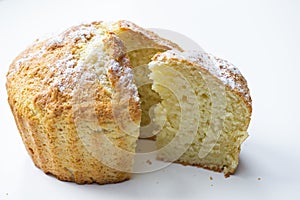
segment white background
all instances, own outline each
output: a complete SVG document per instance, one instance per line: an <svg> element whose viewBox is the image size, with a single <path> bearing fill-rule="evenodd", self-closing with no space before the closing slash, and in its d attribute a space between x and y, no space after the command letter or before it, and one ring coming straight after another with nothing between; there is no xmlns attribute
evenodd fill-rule
<svg viewBox="0 0 300 200"><path fill-rule="evenodd" d="M300 115L299 103L300 63L300 1L294 0L271 1L255 0L250 1L232 0L188 1L190 0L174 1L153 0L149 1L135 1L127 0L121 1L107 0L103 1L79 0L68 1L56 0L47 1L19 0L0 0L0 134L0 200L41 199L176 199L300 199ZM248 81L253 101L253 115L249 130L250 136L242 147L239 167L236 174L227 179L221 174L193 167L186 167L174 164L162 170L151 173L133 176L132 180L118 184L104 185L79 185L59 181L43 173L33 165L23 145L8 105L5 87L5 76L12 59L37 38L45 37L73 25L98 20L117 20L126 19L148 28L163 28L179 32L193 39L207 51L226 59L237 65Z"/></svg>

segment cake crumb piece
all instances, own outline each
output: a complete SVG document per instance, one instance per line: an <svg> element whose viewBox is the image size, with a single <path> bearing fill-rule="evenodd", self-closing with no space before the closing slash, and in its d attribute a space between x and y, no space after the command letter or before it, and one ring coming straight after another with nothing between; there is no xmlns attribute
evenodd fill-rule
<svg viewBox="0 0 300 200"><path fill-rule="evenodd" d="M261 178L262 177L258 177L257 181L258 179L260 182Z"/></svg>
<svg viewBox="0 0 300 200"><path fill-rule="evenodd" d="M212 176L208 177L211 179L209 180L213 180L213 177Z"/></svg>
<svg viewBox="0 0 300 200"><path fill-rule="evenodd" d="M212 186L213 186L213 184L209 185Z"/></svg>
<svg viewBox="0 0 300 200"><path fill-rule="evenodd" d="M150 165L153 163L149 160L147 160L146 163Z"/></svg>

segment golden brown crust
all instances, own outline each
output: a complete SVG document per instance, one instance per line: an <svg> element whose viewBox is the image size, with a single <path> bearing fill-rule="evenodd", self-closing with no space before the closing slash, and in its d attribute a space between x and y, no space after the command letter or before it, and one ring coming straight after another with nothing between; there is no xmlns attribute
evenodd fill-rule
<svg viewBox="0 0 300 200"><path fill-rule="evenodd" d="M223 167L212 166L208 166L200 164L191 164L178 161L175 161L175 163L181 164L185 166L193 166L209 170L217 172L221 172L219 173L223 172L224 168L223 170ZM234 174L234 172L235 171L231 172L224 173L224 177L227 178Z"/></svg>
<svg viewBox="0 0 300 200"><path fill-rule="evenodd" d="M84 112L84 108L89 109L94 106L96 116L102 128L107 128L117 134L121 134L114 119L112 100L115 88L113 83L120 81L120 75L127 73L123 70L131 67L126 56L124 47L121 42L113 33L105 34L103 53L108 55L113 62L122 66L121 73L117 74L110 70L109 80L113 91L108 91L101 83L95 80L96 76L92 74L91 78L92 84L88 85L95 89L95 104L85 104L78 109L74 108L74 101L83 99L74 99L74 95L78 89L78 78L82 77L87 68L83 66L82 71L76 71L81 59L80 53L87 43L91 41L102 27L102 22L95 22L91 24L84 24L70 28L58 36L44 41L38 41L18 56L12 63L8 72L6 85L9 103L24 143L36 166L40 168L46 173L52 174L61 180L70 181L82 184L95 182L100 184L120 182L130 178L130 173L116 170L104 165L90 153L82 142L75 123L77 112L84 118L92 114ZM130 88L129 112L133 122L138 124L140 120L140 112L139 103L134 95L137 93L136 88ZM124 138L114 140L114 144L132 152L132 147L128 146ZM129 159L125 158L124 163Z"/></svg>
<svg viewBox="0 0 300 200"><path fill-rule="evenodd" d="M116 22L111 24L110 25L108 29L114 32L120 36L122 39L122 34L129 32L133 33L136 35L138 35L143 38L144 47L160 49L164 50L162 51L168 50L175 49L179 51L183 51L183 49L179 46L171 41L160 37L155 33L151 31L145 29L129 21L124 20L120 20ZM127 47L129 51L134 50L129 47ZM149 41L148 47L147 45L147 41Z"/></svg>
<svg viewBox="0 0 300 200"><path fill-rule="evenodd" d="M222 167L215 166L211 166L200 164L193 164L180 161L176 160L176 161L173 162L179 164L180 164L184 166L193 166L209 170L221 173L222 172L224 171L224 166ZM224 173L224 177L227 178L234 174L236 169L232 169L232 171L227 171L229 172ZM167 160L162 159L164 158L158 157L157 157L158 160L166 162L170 162Z"/></svg>

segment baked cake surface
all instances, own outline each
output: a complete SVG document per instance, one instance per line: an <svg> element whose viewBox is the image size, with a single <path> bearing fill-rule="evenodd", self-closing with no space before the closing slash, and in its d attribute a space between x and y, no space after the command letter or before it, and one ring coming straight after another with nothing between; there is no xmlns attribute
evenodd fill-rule
<svg viewBox="0 0 300 200"><path fill-rule="evenodd" d="M141 109L140 101L145 98L138 94L133 74L145 74L140 79L147 76L148 68L138 66L148 63L153 55L158 52L165 51L174 47L181 49L177 45L165 39L130 22L124 20L112 23L94 22L73 27L58 35L42 41L38 40L31 46L19 55L12 63L7 74L7 81L6 85L9 103L24 144L34 163L46 173L52 174L61 180L72 181L79 183L90 183L95 182L101 184L119 182L130 178L132 170L136 141L140 133ZM152 92L148 82L143 93Z"/></svg>
<svg viewBox="0 0 300 200"><path fill-rule="evenodd" d="M37 41L30 47L18 56L11 65L7 77L7 84L8 100L24 143L36 166L40 168L46 173L52 174L61 180L72 181L79 183L89 183L96 182L101 184L119 182L130 178L136 141L139 133L140 109L139 99L136 86L133 82L132 67L126 55L126 50L120 39L112 33L107 33L100 22L95 22L91 24L84 24L71 28L59 35L44 41ZM125 156L116 149L116 147L123 149L127 152L132 152ZM127 127L122 127L124 121ZM122 106L129 109L122 110ZM125 131L130 130L130 135ZM129 118L131 123L127 123Z"/></svg>

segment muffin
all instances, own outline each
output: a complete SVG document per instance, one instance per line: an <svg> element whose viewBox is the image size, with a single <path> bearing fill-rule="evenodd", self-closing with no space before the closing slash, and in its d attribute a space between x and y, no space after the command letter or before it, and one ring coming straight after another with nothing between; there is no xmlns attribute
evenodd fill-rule
<svg viewBox="0 0 300 200"><path fill-rule="evenodd" d="M101 184L121 182L130 178L132 170L136 141L139 136L141 117L141 105L140 101L144 102L144 96L139 97L134 78L135 69L140 65L148 63L155 53L174 48L181 49L176 44L161 38L155 34L127 21L120 21L112 23L95 22L72 27L60 34L42 41L38 40L15 59L9 68L6 85L8 96L8 101L24 144L35 165L46 173L51 174L61 180L75 182L81 184L95 182ZM147 74L147 68L139 68L139 73ZM148 85L145 90L152 91ZM143 102L142 107L146 107Z"/></svg>

